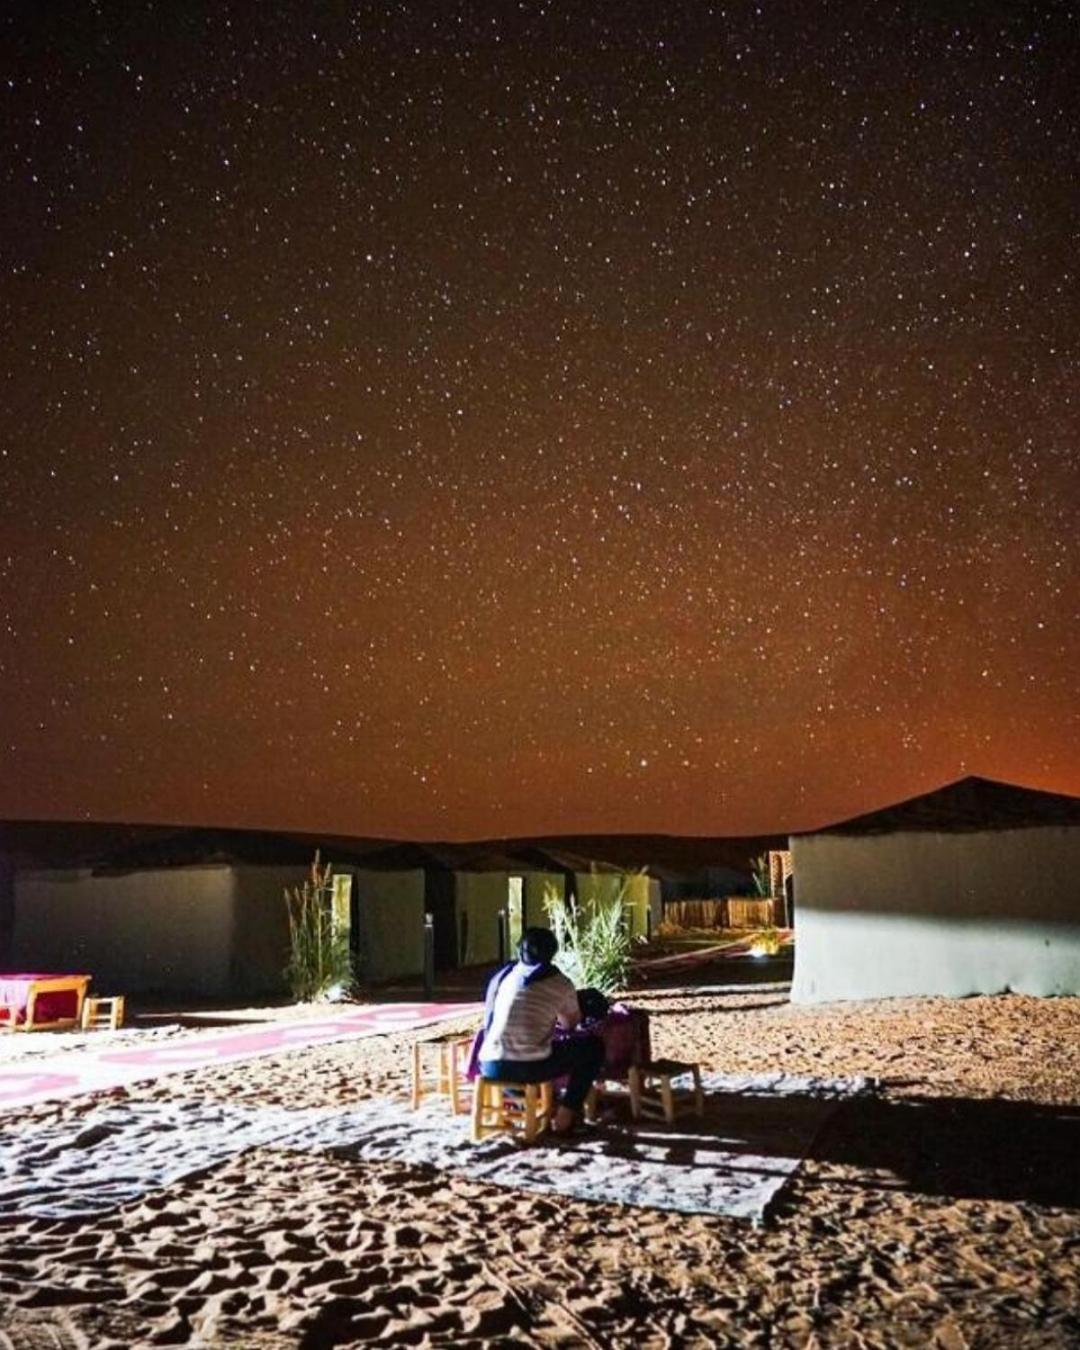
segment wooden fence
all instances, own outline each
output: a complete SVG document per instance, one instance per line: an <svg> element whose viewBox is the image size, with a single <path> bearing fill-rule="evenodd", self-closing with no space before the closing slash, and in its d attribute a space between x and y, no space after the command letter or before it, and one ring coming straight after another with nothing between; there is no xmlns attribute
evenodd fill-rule
<svg viewBox="0 0 1080 1350"><path fill-rule="evenodd" d="M719 930L725 926L726 912L726 901L722 899L688 899L667 902L663 909L663 922L682 929L696 929Z"/></svg>
<svg viewBox="0 0 1080 1350"><path fill-rule="evenodd" d="M727 906L727 927L739 929L754 929L774 924L776 920L777 903L771 898L743 898L729 897L726 902Z"/></svg>
<svg viewBox="0 0 1080 1350"><path fill-rule="evenodd" d="M755 929L784 922L784 901L774 898L746 897L727 897L720 899L705 899L695 898L671 901L665 904L663 912L663 923L685 930Z"/></svg>

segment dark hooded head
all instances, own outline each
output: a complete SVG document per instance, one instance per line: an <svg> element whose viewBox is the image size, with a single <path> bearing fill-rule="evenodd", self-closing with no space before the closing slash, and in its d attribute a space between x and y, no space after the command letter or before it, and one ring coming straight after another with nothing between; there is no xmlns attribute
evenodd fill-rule
<svg viewBox="0 0 1080 1350"><path fill-rule="evenodd" d="M528 965L540 965L550 963L558 951L558 943L553 931L540 927L530 927L525 929L519 944L518 953L520 961Z"/></svg>

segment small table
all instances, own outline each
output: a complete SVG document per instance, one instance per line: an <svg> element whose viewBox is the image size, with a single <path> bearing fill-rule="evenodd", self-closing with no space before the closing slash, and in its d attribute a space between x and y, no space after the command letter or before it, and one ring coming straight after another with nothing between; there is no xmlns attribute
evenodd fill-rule
<svg viewBox="0 0 1080 1350"><path fill-rule="evenodd" d="M45 973L0 974L0 1028L15 1031L52 1030L80 1026L83 1004L91 979L89 975Z"/></svg>

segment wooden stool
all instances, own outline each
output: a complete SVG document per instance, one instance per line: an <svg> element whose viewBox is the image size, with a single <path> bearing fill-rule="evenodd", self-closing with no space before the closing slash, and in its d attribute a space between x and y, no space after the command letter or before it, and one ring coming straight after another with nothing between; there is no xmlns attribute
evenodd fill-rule
<svg viewBox="0 0 1080 1350"><path fill-rule="evenodd" d="M124 1018L125 996L99 996L87 995L83 1002L81 1024L83 1030L103 1029L116 1030L123 1025Z"/></svg>
<svg viewBox="0 0 1080 1350"><path fill-rule="evenodd" d="M452 1114L464 1114L467 1110L468 1081L465 1077L473 1037L457 1035L436 1040L415 1041L412 1050L412 1078L411 1103L414 1111L426 1095L442 1095L449 1096ZM425 1051L437 1050L433 1065L425 1063Z"/></svg>
<svg viewBox="0 0 1080 1350"><path fill-rule="evenodd" d="M471 1140L475 1143L494 1133L509 1132L529 1144L551 1126L554 1114L554 1085L552 1081L525 1084L495 1081L478 1076L474 1084Z"/></svg>
<svg viewBox="0 0 1080 1350"><path fill-rule="evenodd" d="M692 1113L700 1118L704 1116L704 1096L698 1064L669 1060L659 1060L643 1065L630 1067L629 1078L632 1116L637 1119L644 1115L673 1123L678 1116ZM692 1076L692 1088L673 1089L672 1079L686 1073Z"/></svg>
<svg viewBox="0 0 1080 1350"><path fill-rule="evenodd" d="M584 1119L592 1124L598 1120L602 1105L606 1102L628 1102L633 1106L628 1082L620 1079L601 1079L595 1081L587 1094L584 1105Z"/></svg>

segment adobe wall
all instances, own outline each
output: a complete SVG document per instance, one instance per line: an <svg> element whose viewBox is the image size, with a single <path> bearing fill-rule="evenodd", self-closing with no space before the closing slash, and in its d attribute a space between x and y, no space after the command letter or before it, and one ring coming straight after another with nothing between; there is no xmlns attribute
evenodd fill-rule
<svg viewBox="0 0 1080 1350"><path fill-rule="evenodd" d="M796 941L792 1001L811 1002L925 994L959 996L1008 990L1041 995L1080 993L1080 829L1048 828L955 834L901 833L862 837L815 835L792 838L796 909Z"/></svg>
<svg viewBox="0 0 1080 1350"><path fill-rule="evenodd" d="M215 867L153 870L118 876L94 877L86 870L22 871L16 876L11 966L28 971L88 973L93 976L92 990L105 993L177 993L214 996L228 993L230 943L232 939L232 881L229 867Z"/></svg>
<svg viewBox="0 0 1080 1350"><path fill-rule="evenodd" d="M229 993L242 998L285 995L289 991L284 973L289 957L289 934L285 890L302 885L311 873L306 866L271 866L241 865L232 869L232 882Z"/></svg>
<svg viewBox="0 0 1080 1350"><path fill-rule="evenodd" d="M350 870L353 875L361 954L361 974L365 980L376 982L423 974L425 877L422 869L399 871Z"/></svg>

